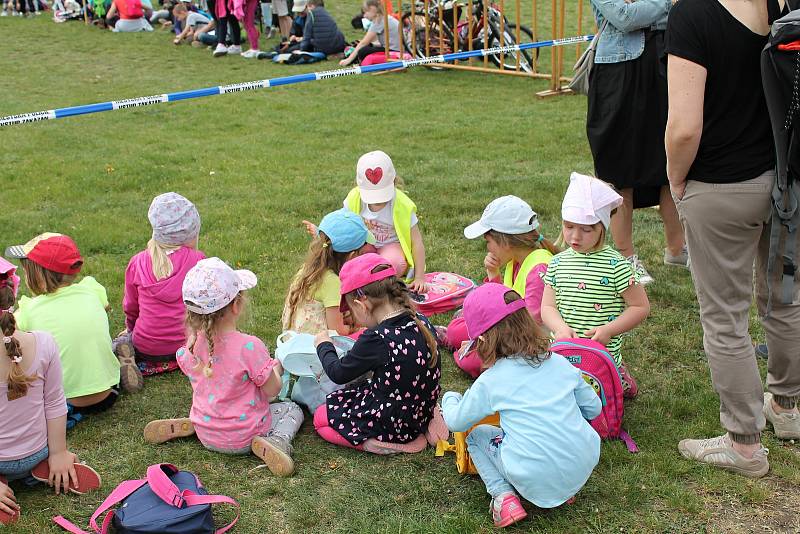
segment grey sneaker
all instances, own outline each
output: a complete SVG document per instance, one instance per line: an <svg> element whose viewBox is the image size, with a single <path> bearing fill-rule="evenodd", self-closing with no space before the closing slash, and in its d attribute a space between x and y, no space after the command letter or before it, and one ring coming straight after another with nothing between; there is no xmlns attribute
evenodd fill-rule
<svg viewBox="0 0 800 534"><path fill-rule="evenodd" d="M763 447L754 453L753 457L749 459L738 453L733 447L728 434L708 439L684 439L678 445L678 449L682 456L688 459L692 459L731 471L750 478L761 478L769 471L769 464L767 458L769 450Z"/></svg>
<svg viewBox="0 0 800 534"><path fill-rule="evenodd" d="M674 256L670 254L668 249L665 249L664 254L664 264L670 266L682 267L688 270L691 264L690 259L688 254L688 250L686 246L684 246L680 254Z"/></svg>
<svg viewBox="0 0 800 534"><path fill-rule="evenodd" d="M634 268L634 269L639 275L639 281L642 286L646 285L655 281L645 268L638 256L634 254L625 259L630 262Z"/></svg>
<svg viewBox="0 0 800 534"><path fill-rule="evenodd" d="M775 436L781 439L800 439L800 414L796 413L776 413L772 405L773 394L769 393L764 393L764 403L763 412L767 420L773 425Z"/></svg>
<svg viewBox="0 0 800 534"><path fill-rule="evenodd" d="M251 451L262 460L266 466L274 475L285 477L291 476L294 472L294 463L291 456L292 450L292 446L287 440L274 436L263 437L257 436L251 442Z"/></svg>

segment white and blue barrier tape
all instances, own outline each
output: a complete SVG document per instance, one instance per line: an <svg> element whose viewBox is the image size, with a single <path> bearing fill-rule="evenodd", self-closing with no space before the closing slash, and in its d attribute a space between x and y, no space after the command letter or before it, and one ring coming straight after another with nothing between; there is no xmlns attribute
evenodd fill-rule
<svg viewBox="0 0 800 534"><path fill-rule="evenodd" d="M184 91L91 104L0 117L0 127L116 110L218 95L229 93L247 91L346 76L371 73L423 65L428 65L471 58L539 48L571 45L592 40L593 34L574 37L470 51L466 51L409 60L401 60L366 66L357 66L339 69L301 74L276 78Z"/></svg>

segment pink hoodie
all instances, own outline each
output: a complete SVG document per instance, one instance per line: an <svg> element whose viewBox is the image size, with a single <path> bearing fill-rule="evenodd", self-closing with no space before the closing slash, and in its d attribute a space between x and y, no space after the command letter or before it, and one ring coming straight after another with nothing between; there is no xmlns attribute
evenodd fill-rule
<svg viewBox="0 0 800 534"><path fill-rule="evenodd" d="M203 252L187 247L182 247L169 255L173 268L172 275L157 281L153 273L151 258L146 250L135 255L130 261L125 274L125 293L123 301L123 310L126 316L126 327L133 336L133 342L138 352L151 356L174 355L185 341L185 308L182 297L182 285L186 274L197 262L205 257Z"/></svg>

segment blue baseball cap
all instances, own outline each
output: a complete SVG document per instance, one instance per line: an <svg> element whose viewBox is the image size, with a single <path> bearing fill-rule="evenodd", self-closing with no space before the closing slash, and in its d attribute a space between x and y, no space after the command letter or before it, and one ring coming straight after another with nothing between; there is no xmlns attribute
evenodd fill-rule
<svg viewBox="0 0 800 534"><path fill-rule="evenodd" d="M318 229L326 234L330 240L332 248L336 252L350 252L359 249L366 243L374 243L375 239L369 231L360 216L345 208L343 208L326 215L320 223Z"/></svg>

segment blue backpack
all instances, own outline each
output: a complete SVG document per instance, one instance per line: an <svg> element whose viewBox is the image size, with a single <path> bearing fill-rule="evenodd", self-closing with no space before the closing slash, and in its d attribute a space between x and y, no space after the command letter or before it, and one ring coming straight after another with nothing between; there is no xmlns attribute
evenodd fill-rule
<svg viewBox="0 0 800 534"><path fill-rule="evenodd" d="M238 503L228 496L209 495L195 474L181 470L170 464L157 464L148 467L146 479L124 481L111 493L89 519L91 532L83 531L60 515L52 519L55 523L73 534L107 534L109 526L113 525L114 531L120 534L222 534L232 528L238 519ZM228 526L215 530L211 508L213 503L227 503L237 507L237 516ZM96 520L106 511L100 527ZM120 503L121 507L111 511L112 506Z"/></svg>

